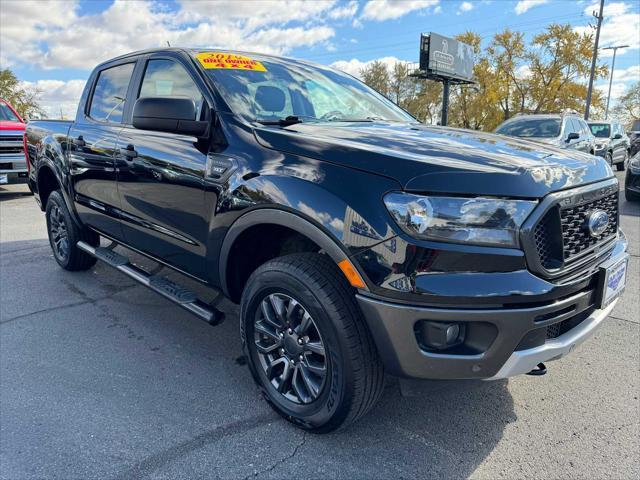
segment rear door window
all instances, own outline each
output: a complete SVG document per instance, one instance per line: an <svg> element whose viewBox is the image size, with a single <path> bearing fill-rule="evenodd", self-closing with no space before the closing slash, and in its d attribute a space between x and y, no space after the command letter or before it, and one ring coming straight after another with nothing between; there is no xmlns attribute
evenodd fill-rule
<svg viewBox="0 0 640 480"><path fill-rule="evenodd" d="M89 116L94 119L99 121L113 123L121 123L128 89L134 68L135 63L127 63L102 70L99 74L93 93L89 112Z"/></svg>

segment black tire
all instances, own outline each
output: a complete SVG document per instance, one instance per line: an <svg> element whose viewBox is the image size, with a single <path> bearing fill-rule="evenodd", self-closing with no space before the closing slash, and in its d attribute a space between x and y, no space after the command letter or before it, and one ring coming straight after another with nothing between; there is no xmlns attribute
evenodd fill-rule
<svg viewBox="0 0 640 480"><path fill-rule="evenodd" d="M48 198L46 208L46 218L48 237L57 263L65 270L74 271L88 270L97 262L95 258L77 247L77 242L82 240L94 246L99 245L99 237L95 232L79 227L72 219L60 190L52 191Z"/></svg>
<svg viewBox="0 0 640 480"><path fill-rule="evenodd" d="M605 155L605 159L610 166L613 167L613 159L612 154L611 152L607 152Z"/></svg>
<svg viewBox="0 0 640 480"><path fill-rule="evenodd" d="M363 416L377 401L383 389L384 371L372 338L355 300L354 291L334 263L325 255L308 253L290 255L274 259L261 266L251 275L243 292L241 302L241 334L243 346L253 376L267 402L283 417L301 428L317 433L326 433L348 425ZM296 352L291 352L296 346L293 336L302 328L302 320L295 320L307 312L310 316L312 325L317 329L310 335L316 339L303 338L300 350L319 341L324 347L322 357L311 358L316 354L304 351L298 358ZM307 385L304 372L313 363L316 371L324 360L324 377L315 377L315 398L312 389L301 386L294 388L293 383ZM287 313L281 307L282 317L275 316L276 323L267 321L263 308L267 308L271 318L276 311L272 297L288 302ZM274 382L280 385L286 382L287 359L295 360L290 385L279 392ZM266 364L269 360L272 372L277 371L276 363L283 365L281 374L268 379ZM274 353L259 353L256 343L260 343L264 352L264 341ZM268 335L263 335L265 324L271 329ZM280 329L274 324L283 325ZM298 372L300 380L296 382Z"/></svg>
<svg viewBox="0 0 640 480"><path fill-rule="evenodd" d="M625 197L626 201L631 202L640 202L640 195L627 189L625 189Z"/></svg>
<svg viewBox="0 0 640 480"><path fill-rule="evenodd" d="M623 171L625 170L628 157L626 152L625 151L625 155L622 161L622 162L616 164L617 171Z"/></svg>

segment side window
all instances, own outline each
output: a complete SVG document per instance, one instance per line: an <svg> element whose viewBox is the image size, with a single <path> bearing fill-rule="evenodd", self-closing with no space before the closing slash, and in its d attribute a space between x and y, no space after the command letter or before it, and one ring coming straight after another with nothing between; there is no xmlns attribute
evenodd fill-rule
<svg viewBox="0 0 640 480"><path fill-rule="evenodd" d="M89 116L95 120L113 123L121 123L128 88L134 68L135 63L128 63L105 69L100 72L94 89L89 112Z"/></svg>
<svg viewBox="0 0 640 480"><path fill-rule="evenodd" d="M570 132L571 133L572 132L580 134L580 126L578 121L570 118L568 121L570 125L569 133Z"/></svg>
<svg viewBox="0 0 640 480"><path fill-rule="evenodd" d="M589 133L590 131L588 126L584 120L580 119L577 120L581 128L581 132L582 136L589 137Z"/></svg>
<svg viewBox="0 0 640 480"><path fill-rule="evenodd" d="M184 67L175 61L164 59L159 59L155 60L150 60L147 64L140 90L139 97L156 97L160 96L177 97L186 97L190 98L194 101L197 108L196 118L194 120L199 118L204 100L200 91Z"/></svg>

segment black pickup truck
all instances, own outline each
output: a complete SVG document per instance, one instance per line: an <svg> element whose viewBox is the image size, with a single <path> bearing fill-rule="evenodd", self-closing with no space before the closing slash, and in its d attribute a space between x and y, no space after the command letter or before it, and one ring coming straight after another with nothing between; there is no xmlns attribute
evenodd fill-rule
<svg viewBox="0 0 640 480"><path fill-rule="evenodd" d="M240 331L250 370L268 402L287 419L306 429L326 433L367 413L381 393L384 374L427 379L499 379L526 373L545 374L545 362L564 356L591 335L612 310L625 283L627 244L618 224L618 181L602 158L503 136L423 125L382 96L350 76L316 64L264 55L169 48L128 54L99 65L89 77L74 122L34 121L26 127L30 185L45 216L55 260L66 270L89 270L98 258L212 324L222 321L221 312L186 288L136 266L113 245L124 246L195 279L240 305Z"/></svg>

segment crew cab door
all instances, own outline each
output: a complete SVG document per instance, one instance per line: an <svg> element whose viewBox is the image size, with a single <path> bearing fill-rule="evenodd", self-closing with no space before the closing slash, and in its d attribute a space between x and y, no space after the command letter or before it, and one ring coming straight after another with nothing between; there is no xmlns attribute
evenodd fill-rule
<svg viewBox="0 0 640 480"><path fill-rule="evenodd" d="M205 208L204 193L204 179L207 162L208 141L187 135L135 129L129 120L119 136L116 157L118 169L118 186L121 205L122 227L126 243L133 247L198 278L203 276L209 213L215 207ZM176 96L192 98L199 108L196 120L202 118L209 110L196 78L189 72L189 68L179 57L168 54L146 56L139 65L133 103L140 97Z"/></svg>
<svg viewBox="0 0 640 480"><path fill-rule="evenodd" d="M124 113L129 107L126 101L136 60L127 62L108 65L93 74L89 81L91 85L81 103L76 120L69 132L69 172L76 210L82 222L116 239L122 239L118 210L120 202L117 187L117 178L115 164L115 154L118 134L123 128L122 122Z"/></svg>

